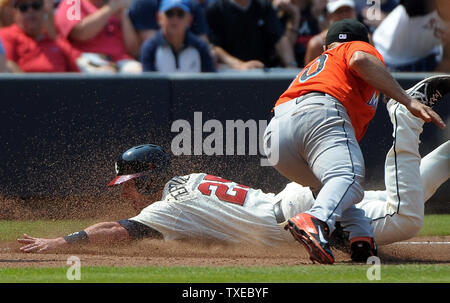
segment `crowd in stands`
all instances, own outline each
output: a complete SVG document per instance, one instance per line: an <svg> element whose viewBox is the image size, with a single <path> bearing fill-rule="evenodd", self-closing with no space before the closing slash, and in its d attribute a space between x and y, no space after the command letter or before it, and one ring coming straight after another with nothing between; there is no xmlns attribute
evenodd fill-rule
<svg viewBox="0 0 450 303"><path fill-rule="evenodd" d="M444 0L0 0L0 72L28 73L33 72L131 73L152 72L212 72L274 68L299 69L322 53L328 25L345 18L357 19L365 24L371 34L371 43L381 52L390 71L429 71L450 72L450 0Z"/></svg>

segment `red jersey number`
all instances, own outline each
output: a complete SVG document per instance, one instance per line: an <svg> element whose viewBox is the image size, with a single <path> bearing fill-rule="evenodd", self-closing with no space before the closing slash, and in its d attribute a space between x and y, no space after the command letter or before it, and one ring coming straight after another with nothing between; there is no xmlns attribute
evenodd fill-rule
<svg viewBox="0 0 450 303"><path fill-rule="evenodd" d="M220 200L226 202L237 204L243 206L249 188L250 187L238 184L239 187L233 187L231 190L234 194L229 193L232 181L231 181L210 175L206 175L203 181L211 181L209 182L204 182L199 185L198 190L203 194L210 197L212 193L211 186L216 187L215 196Z"/></svg>

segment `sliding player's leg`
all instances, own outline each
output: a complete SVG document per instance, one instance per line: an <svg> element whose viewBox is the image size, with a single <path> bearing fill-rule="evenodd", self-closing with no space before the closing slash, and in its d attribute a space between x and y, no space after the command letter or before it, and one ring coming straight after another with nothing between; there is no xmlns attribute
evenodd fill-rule
<svg viewBox="0 0 450 303"><path fill-rule="evenodd" d="M411 238L419 231L422 225L424 212L424 195L420 173L419 137L422 131L423 121L413 116L403 105L391 100L387 106L390 118L393 125L393 145L387 155L385 165L385 181L386 189L385 194L378 193L381 199L371 200L376 194L369 194L357 207L363 209L369 218L374 229L375 240L378 245L386 244Z"/></svg>

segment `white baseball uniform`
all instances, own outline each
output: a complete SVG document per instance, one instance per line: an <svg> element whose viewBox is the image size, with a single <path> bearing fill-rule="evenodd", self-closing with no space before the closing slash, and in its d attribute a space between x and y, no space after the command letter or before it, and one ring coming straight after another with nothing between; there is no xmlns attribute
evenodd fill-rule
<svg viewBox="0 0 450 303"><path fill-rule="evenodd" d="M138 215L130 219L144 224L161 232L165 240L186 239L200 239L236 243L252 243L270 245L276 245L282 242L293 242L294 238L277 223L274 212L274 204L281 200L281 209L286 219L312 208L315 201L310 189L293 182L288 184L283 191L276 195L247 187L228 180L201 173L172 178L165 186L162 200L149 205ZM382 245L408 239L418 232L422 224L424 213L424 204L450 176L450 140L443 144L421 160L418 150L419 136L422 131L423 121L415 117L402 105L394 101L390 101L387 106L394 128L394 144L386 156L385 175L386 191L366 191L363 201L356 205L357 209L364 211L373 228L376 244ZM344 230L349 231L356 227L343 223Z"/></svg>
<svg viewBox="0 0 450 303"><path fill-rule="evenodd" d="M162 201L156 202L143 209L139 215L130 219L144 224L161 232L166 240L187 239L201 239L237 243L248 242L258 244L272 245L276 243L294 240L292 236L277 225L273 210L273 206L277 201L274 194L268 194L228 180L202 173L172 178L166 185L163 192Z"/></svg>

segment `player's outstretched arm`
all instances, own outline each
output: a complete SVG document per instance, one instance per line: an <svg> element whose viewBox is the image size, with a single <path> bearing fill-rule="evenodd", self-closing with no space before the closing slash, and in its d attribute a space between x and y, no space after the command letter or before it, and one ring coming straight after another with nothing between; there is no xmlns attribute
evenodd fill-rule
<svg viewBox="0 0 450 303"><path fill-rule="evenodd" d="M19 244L24 244L20 248L21 251L26 253L35 252L39 253L64 248L74 244L85 244L89 243L96 244L118 243L130 240L130 236L126 229L121 226L118 222L101 222L91 226L82 231L67 235L67 236L55 238L40 238L32 237L26 234L25 233L23 238L17 240Z"/></svg>
<svg viewBox="0 0 450 303"><path fill-rule="evenodd" d="M418 100L411 98L393 77L384 65L379 59L372 55L362 51L356 51L352 56L349 62L350 68L360 76L364 80L376 89L391 98L402 104L414 115L420 118L426 122L434 122L439 128L444 129L446 126L441 117L432 109L430 107L423 104Z"/></svg>

